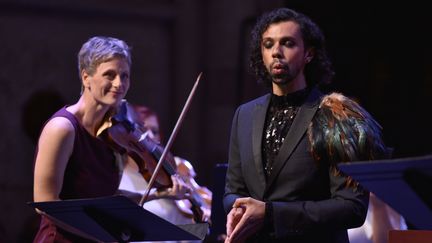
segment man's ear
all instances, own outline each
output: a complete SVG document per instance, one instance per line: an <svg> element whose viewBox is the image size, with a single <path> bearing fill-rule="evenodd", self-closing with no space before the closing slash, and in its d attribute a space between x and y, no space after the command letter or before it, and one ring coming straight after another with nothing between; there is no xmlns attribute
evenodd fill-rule
<svg viewBox="0 0 432 243"><path fill-rule="evenodd" d="M308 48L310 49L306 50L305 55L305 59L306 63L307 63L311 62L314 57L315 53L315 49L313 48Z"/></svg>

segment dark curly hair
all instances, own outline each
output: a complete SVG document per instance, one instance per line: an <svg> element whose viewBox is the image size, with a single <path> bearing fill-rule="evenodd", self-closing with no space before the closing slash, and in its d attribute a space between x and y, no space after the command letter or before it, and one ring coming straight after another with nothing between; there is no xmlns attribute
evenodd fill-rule
<svg viewBox="0 0 432 243"><path fill-rule="evenodd" d="M271 86L272 80L270 75L264 65L261 50L262 35L271 24L288 21L294 21L299 25L305 47L305 48L314 48L314 56L310 63L305 66L305 76L308 86L314 86L318 84L325 84L330 83L334 75L332 65L325 48L325 39L323 34L319 27L308 17L291 9L285 8L280 8L264 14L258 20L251 33L250 58L250 65L258 80L266 85Z"/></svg>

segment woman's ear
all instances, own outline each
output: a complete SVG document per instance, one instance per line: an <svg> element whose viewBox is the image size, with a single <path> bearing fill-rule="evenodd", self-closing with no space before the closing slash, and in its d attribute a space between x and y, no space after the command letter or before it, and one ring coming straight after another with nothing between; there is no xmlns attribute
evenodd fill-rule
<svg viewBox="0 0 432 243"><path fill-rule="evenodd" d="M81 73L82 84L84 88L90 88L90 75L84 70L82 70Z"/></svg>

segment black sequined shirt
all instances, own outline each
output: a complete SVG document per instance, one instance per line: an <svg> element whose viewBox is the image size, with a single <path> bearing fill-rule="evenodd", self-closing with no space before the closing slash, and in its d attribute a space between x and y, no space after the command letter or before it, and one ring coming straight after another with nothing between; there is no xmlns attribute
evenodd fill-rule
<svg viewBox="0 0 432 243"><path fill-rule="evenodd" d="M283 143L285 138L300 107L303 103L308 95L310 90L306 88L284 96L279 96L272 94L269 107L267 111L262 144L263 167L267 178L271 174L273 167L274 160L278 153L280 148Z"/></svg>

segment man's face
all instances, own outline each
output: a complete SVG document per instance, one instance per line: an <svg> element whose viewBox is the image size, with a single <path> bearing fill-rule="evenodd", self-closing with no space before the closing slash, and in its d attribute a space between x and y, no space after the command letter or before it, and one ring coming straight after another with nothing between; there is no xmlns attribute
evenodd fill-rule
<svg viewBox="0 0 432 243"><path fill-rule="evenodd" d="M273 86L278 86L290 84L294 82L305 82L303 72L305 64L309 61L310 53L305 51L305 49L299 25L292 21L285 21L271 24L263 34L262 37L261 49L263 60L265 67L272 78Z"/></svg>

